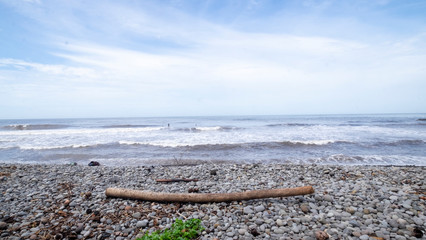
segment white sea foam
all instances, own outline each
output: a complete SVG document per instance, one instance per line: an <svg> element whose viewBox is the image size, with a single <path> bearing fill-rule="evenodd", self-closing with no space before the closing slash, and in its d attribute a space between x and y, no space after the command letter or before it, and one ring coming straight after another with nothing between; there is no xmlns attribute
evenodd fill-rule
<svg viewBox="0 0 426 240"><path fill-rule="evenodd" d="M217 131L223 129L219 126L215 126L213 127L195 127L196 130L203 131Z"/></svg>
<svg viewBox="0 0 426 240"><path fill-rule="evenodd" d="M288 142L295 143L303 144L308 145L324 145L331 144L337 142L336 140L313 140L299 141L295 140L297 141L290 141Z"/></svg>
<svg viewBox="0 0 426 240"><path fill-rule="evenodd" d="M78 144L74 144L72 145L63 145L45 146L19 146L20 149L25 150L47 150L56 149L73 148L83 148L93 146L95 145L88 145Z"/></svg>
<svg viewBox="0 0 426 240"><path fill-rule="evenodd" d="M30 135L28 136L35 135L47 135L51 136L58 135L74 135L97 134L114 134L119 133L144 132L159 131L167 128L164 127L144 127L142 128L88 128L78 129L80 128L72 129L53 129L43 130L21 131L0 131L0 136L21 136Z"/></svg>
<svg viewBox="0 0 426 240"><path fill-rule="evenodd" d="M416 116L412 120L405 118L400 123L391 118L393 125L381 123L389 121L378 121L373 123L370 116L352 117L327 116L327 118L305 117L290 118L282 117L252 117L248 120L241 121L231 117L201 118L108 119L58 120L41 121L37 120L24 122L0 121L0 126L23 128L27 125L37 126L29 130L20 131L0 129L0 159L8 159L12 161L24 158L53 159L58 156L83 153L88 155L87 159L94 158L124 158L170 159L183 153L184 158L207 160L218 159L230 161L287 162L307 162L318 158L318 163L351 164L407 164L426 165L424 147L426 136L423 126L417 124L416 119L423 116ZM388 116L380 117L373 116L374 120L388 120ZM58 126L67 126L59 129L50 129ZM346 123L356 121L356 125Z"/></svg>

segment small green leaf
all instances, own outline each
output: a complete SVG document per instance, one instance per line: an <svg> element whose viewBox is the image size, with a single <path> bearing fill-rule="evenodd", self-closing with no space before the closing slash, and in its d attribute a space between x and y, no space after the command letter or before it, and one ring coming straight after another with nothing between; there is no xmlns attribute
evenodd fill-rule
<svg viewBox="0 0 426 240"><path fill-rule="evenodd" d="M190 219L184 222L180 219L176 219L175 223L173 223L170 229L166 229L161 232L159 231L154 232L151 234L146 234L140 238L135 239L137 240L189 240L197 238L201 231L205 230L201 225L201 219Z"/></svg>

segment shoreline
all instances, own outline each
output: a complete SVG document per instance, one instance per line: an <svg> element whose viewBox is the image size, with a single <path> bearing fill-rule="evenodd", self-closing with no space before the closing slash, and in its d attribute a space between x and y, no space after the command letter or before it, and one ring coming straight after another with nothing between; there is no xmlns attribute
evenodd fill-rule
<svg viewBox="0 0 426 240"><path fill-rule="evenodd" d="M199 239L315 239L315 231L326 231L332 239L417 239L413 234L416 228L426 228L426 197L425 166L385 166L285 164L206 164L186 166L97 166L45 165L0 163L0 238L5 239L17 239L21 238L46 239L57 237L67 239L133 239L142 232L151 231L167 227L177 218L199 218L206 229L201 235ZM109 187L140 189L160 192L183 193L191 189L203 193L240 192L250 190L305 186L313 185L315 194L285 198L274 198L222 203L194 204L161 203L105 197L105 189ZM197 178L199 182L158 183L154 180L162 178Z"/></svg>
<svg viewBox="0 0 426 240"><path fill-rule="evenodd" d="M115 165L105 164L101 161L98 161L101 167L109 167L113 168L122 167L127 167L131 168L138 167L187 167L205 165L238 165L236 166L245 165L266 165L273 166L271 165L294 166L310 166L349 167L415 167L426 168L426 165L415 165L411 164L407 165L399 164L347 164L325 163L312 163L308 162L304 163L278 162L268 162L264 163L260 162L244 162L240 161L220 160L172 160L156 159L157 163L147 164L148 163L134 164L130 164L125 166L119 165ZM88 166L90 161L62 162L56 163L52 161L51 163L41 162L43 163L27 162L4 162L0 161L0 166L5 165L23 165L46 166Z"/></svg>

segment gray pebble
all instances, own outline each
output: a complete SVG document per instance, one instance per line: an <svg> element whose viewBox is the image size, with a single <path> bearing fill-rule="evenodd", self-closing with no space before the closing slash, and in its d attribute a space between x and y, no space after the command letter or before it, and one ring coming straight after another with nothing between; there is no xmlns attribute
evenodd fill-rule
<svg viewBox="0 0 426 240"><path fill-rule="evenodd" d="M46 234L46 229L55 229L72 233L79 238L135 239L141 228L143 233L169 227L178 218L182 219L199 218L206 229L201 235L199 239L314 239L315 230L326 231L331 235L330 239L343 239L347 236L360 237L376 235L385 239L412 239L411 233L415 226L425 227L425 207L418 195L406 194L414 191L419 186L401 183L401 179L409 179L417 184L422 183L426 169L417 167L406 167L291 165L231 165L224 167L220 165L181 166L167 167L162 166L148 167L107 167L91 168L80 165L70 167L59 165L48 166L19 164L11 177L0 184L0 191L6 196L0 200L1 211L0 218L1 238L9 240L40 237ZM105 189L110 186L161 192L187 192L189 188L197 187L200 192L213 193L235 192L267 188L300 186L300 175L307 184L315 183L314 187L316 194L278 199L273 198L223 203L188 204L158 203L116 198L105 198ZM156 184L155 179L167 177L198 178L200 182L184 183ZM210 169L220 169L220 174L216 176L209 175ZM283 178L271 180L271 176L278 174ZM91 196L87 198L80 195L91 191ZM64 200L69 198L70 204L64 207ZM321 174L324 169L329 171L326 177ZM120 181L109 181L118 175ZM72 188L66 188L66 183L73 183ZM19 229L19 231L7 231L7 229ZM0 163L0 168L6 165Z"/></svg>
<svg viewBox="0 0 426 240"><path fill-rule="evenodd" d="M148 225L149 221L147 220L141 220L143 221L139 221L136 223L136 227L140 228L141 227L146 227Z"/></svg>
<svg viewBox="0 0 426 240"><path fill-rule="evenodd" d="M254 208L256 212L261 212L265 210L265 207L262 205L258 205L260 206L257 206Z"/></svg>
<svg viewBox="0 0 426 240"><path fill-rule="evenodd" d="M244 207L243 212L246 214L250 214L254 213L254 212L251 206L246 206L248 207Z"/></svg>
<svg viewBox="0 0 426 240"><path fill-rule="evenodd" d="M356 220L352 220L348 223L355 227L360 227L360 225Z"/></svg>
<svg viewBox="0 0 426 240"><path fill-rule="evenodd" d="M367 235L362 235L358 238L360 238L360 240L368 240L369 238L369 236Z"/></svg>
<svg viewBox="0 0 426 240"><path fill-rule="evenodd" d="M325 201L332 202L334 201L333 197L329 195L324 195L323 198Z"/></svg>

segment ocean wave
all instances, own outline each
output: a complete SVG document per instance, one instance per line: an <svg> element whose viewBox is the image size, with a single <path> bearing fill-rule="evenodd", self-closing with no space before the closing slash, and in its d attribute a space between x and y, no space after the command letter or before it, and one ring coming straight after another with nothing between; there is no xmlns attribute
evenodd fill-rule
<svg viewBox="0 0 426 240"><path fill-rule="evenodd" d="M133 141L118 141L117 144L120 145L149 145L149 144L141 142Z"/></svg>
<svg viewBox="0 0 426 240"><path fill-rule="evenodd" d="M2 129L7 130L43 130L58 129L62 129L70 127L69 125L53 124L13 124L11 125L3 126Z"/></svg>
<svg viewBox="0 0 426 240"><path fill-rule="evenodd" d="M160 127L157 125L136 125L128 124L124 124L122 125L110 125L102 126L102 128L151 128Z"/></svg>
<svg viewBox="0 0 426 240"><path fill-rule="evenodd" d="M269 124L265 126L270 127L289 127L306 126L314 126L314 124L298 123L279 123L277 124Z"/></svg>
<svg viewBox="0 0 426 240"><path fill-rule="evenodd" d="M22 145L12 146L24 150L56 150L63 149L61 150L72 149L104 149L102 148L117 149L131 147L139 147L169 148L180 149L187 151L217 151L237 149L272 149L295 148L311 148L328 147L337 144L353 144L353 142L346 141L326 140L307 140L305 141L301 140L287 141L255 142L233 142L217 143L213 142L209 143L202 143L194 141L184 142L186 141L179 142L170 140L156 141L150 141L119 140L121 141L116 141L100 143L65 144L63 145L37 145L36 143L33 145ZM4 147L0 149L6 149L12 147Z"/></svg>
<svg viewBox="0 0 426 240"><path fill-rule="evenodd" d="M181 128L177 128L171 129L172 131L189 132L196 132L215 131L228 131L237 130L241 129L241 128L226 126L214 126L210 127L197 127Z"/></svg>
<svg viewBox="0 0 426 240"><path fill-rule="evenodd" d="M15 146L0 146L0 150L4 150L2 151L8 150L19 149L19 147Z"/></svg>
<svg viewBox="0 0 426 240"><path fill-rule="evenodd" d="M332 144L351 143L346 141L322 140L316 140L314 141L284 141L262 142L257 142L235 143L209 143L203 144L193 143L189 143L181 142L183 143L164 141L166 142L153 142L149 143L145 142L129 141L119 141L118 143L122 145L134 145L150 146L172 148L184 148L187 150L203 150L207 151L218 150L227 150L241 148L251 148L274 149L286 147L319 147L328 145Z"/></svg>
<svg viewBox="0 0 426 240"><path fill-rule="evenodd" d="M49 146L20 146L17 148L24 150L47 150L64 149L71 149L82 148L97 147L105 144L82 145L75 144L73 145L67 145L59 146L61 145Z"/></svg>
<svg viewBox="0 0 426 240"><path fill-rule="evenodd" d="M405 140L400 140L389 142L378 142L372 145L377 146L412 146L425 145L426 143L424 140L407 139Z"/></svg>
<svg viewBox="0 0 426 240"><path fill-rule="evenodd" d="M81 144L62 145L40 146L28 146L28 145L8 147L0 147L0 149L12 149L31 150L39 151L46 150L60 150L81 149L87 149L106 148L110 148L119 147L125 145L149 145L144 143L125 141L121 141L117 142L105 143Z"/></svg>

